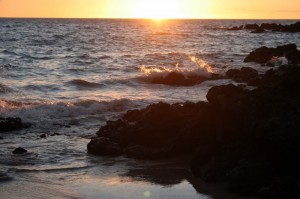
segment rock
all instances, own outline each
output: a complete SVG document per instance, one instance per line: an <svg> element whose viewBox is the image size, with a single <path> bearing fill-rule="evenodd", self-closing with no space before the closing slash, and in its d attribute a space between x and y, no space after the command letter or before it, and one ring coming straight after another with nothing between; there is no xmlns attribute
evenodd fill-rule
<svg viewBox="0 0 300 199"><path fill-rule="evenodd" d="M191 86L197 84L199 84L208 79L209 78L202 77L190 78L186 78L183 74L176 72L171 72L165 77L156 77L151 80L151 83L156 84L163 84L173 86Z"/></svg>
<svg viewBox="0 0 300 199"><path fill-rule="evenodd" d="M247 24L243 26L243 25L238 27L236 26L229 28L225 29L231 31L235 31L243 29L243 28L249 30L255 30L251 33L261 33L265 31L263 30L269 30L275 32L286 32L293 33L300 32L300 22L296 22L296 23L288 25L285 25L273 23L263 23L259 26L258 24Z"/></svg>
<svg viewBox="0 0 300 199"><path fill-rule="evenodd" d="M226 76L235 81L240 82L248 82L252 80L253 79L258 77L258 73L255 69L248 67L242 67L241 70L235 69L231 69L226 72Z"/></svg>
<svg viewBox="0 0 300 199"><path fill-rule="evenodd" d="M284 32L289 32L293 33L300 32L300 22L297 22L294 24L283 26L281 27L281 31Z"/></svg>
<svg viewBox="0 0 300 199"><path fill-rule="evenodd" d="M13 154L23 154L27 153L27 150L23 148L19 147L20 148L16 148L13 152Z"/></svg>
<svg viewBox="0 0 300 199"><path fill-rule="evenodd" d="M118 156L122 154L122 150L119 144L112 142L110 139L102 137L98 137L91 140L89 144L87 145L88 153L95 154L95 155L112 156Z"/></svg>
<svg viewBox="0 0 300 199"><path fill-rule="evenodd" d="M262 28L259 28L255 30L250 33L264 33L266 31Z"/></svg>
<svg viewBox="0 0 300 199"><path fill-rule="evenodd" d="M239 163L231 170L227 173L227 177L230 179L228 185L228 190L232 193L248 196L251 195L257 195L260 189L265 186L270 184L270 183L272 179L272 167L269 163L264 160L258 159L250 160L252 159L246 159L239 161Z"/></svg>
<svg viewBox="0 0 300 199"><path fill-rule="evenodd" d="M244 29L252 30L256 30L260 28L259 25L255 24L246 24L244 27Z"/></svg>
<svg viewBox="0 0 300 199"><path fill-rule="evenodd" d="M10 131L19 130L23 128L23 124L21 119L19 118L0 118L0 133L2 132L6 132Z"/></svg>
<svg viewBox="0 0 300 199"><path fill-rule="evenodd" d="M283 199L281 198L288 199L299 199L300 197L300 190L299 185L297 179L290 177L278 177L269 188L266 188L261 190L260 195L261 199Z"/></svg>
<svg viewBox="0 0 300 199"><path fill-rule="evenodd" d="M260 27L261 28L266 30L279 31L282 29L282 25L279 25L275 23L262 23Z"/></svg>
<svg viewBox="0 0 300 199"><path fill-rule="evenodd" d="M0 140L3 140L4 138L0 136Z"/></svg>
<svg viewBox="0 0 300 199"><path fill-rule="evenodd" d="M246 95L248 91L247 91L240 87L232 84L227 85L217 86L216 86L212 88L208 91L207 98L208 102L218 109L223 111L226 110L238 111L240 107L238 103L242 97Z"/></svg>
<svg viewBox="0 0 300 199"><path fill-rule="evenodd" d="M46 134L42 134L38 137L42 138L46 138L48 136Z"/></svg>
<svg viewBox="0 0 300 199"><path fill-rule="evenodd" d="M97 134L97 137L92 139L88 146L88 152L101 155L115 155L124 154L130 157L152 159L179 156L193 156L190 166L193 174L208 182L217 182L228 183L228 190L243 195L257 195L262 188L270 194L281 192L271 190L273 179L282 176L289 176L300 179L300 164L299 160L300 154L300 95L299 91L300 81L300 66L290 65L271 69L263 75L258 75L256 70L250 68L228 71L228 76L234 77L240 75L252 80L255 79L257 88L250 91L241 86L236 86L232 84L212 87L207 93L207 102L192 103L192 102L169 104L163 102L150 105L144 109L129 111L119 119L115 121L108 121L106 125L101 127ZM295 186L290 183L289 187Z"/></svg>
<svg viewBox="0 0 300 199"><path fill-rule="evenodd" d="M297 50L297 46L294 44L287 44L289 45L280 46L276 48L269 48L264 46L253 51L245 58L244 62L256 62L262 64L266 63L272 59L274 57L281 57L285 56L288 60L290 65L291 64L299 64L300 62L300 51Z"/></svg>

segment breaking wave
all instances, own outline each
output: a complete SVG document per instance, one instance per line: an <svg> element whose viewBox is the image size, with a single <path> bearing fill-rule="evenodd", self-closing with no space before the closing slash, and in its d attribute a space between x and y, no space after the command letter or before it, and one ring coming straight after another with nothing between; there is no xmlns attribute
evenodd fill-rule
<svg viewBox="0 0 300 199"><path fill-rule="evenodd" d="M31 103L27 103L14 101L0 100L0 113L2 117L20 117L27 122L46 121L58 120L66 118L84 117L90 115L105 114L109 112L122 112L132 108L137 108L140 104L136 101L132 101L128 99L120 99L116 100L108 101L84 100L75 102L54 102L50 101Z"/></svg>
<svg viewBox="0 0 300 199"><path fill-rule="evenodd" d="M140 68L141 71L146 77L147 78L164 77L173 72L179 73L185 76L185 78L198 77L203 77L210 78L213 72L214 72L212 67L208 63L201 59L194 56L188 56L186 60L181 60L180 62L176 63L174 67L166 66L156 66L158 65L152 66L148 66L142 65Z"/></svg>

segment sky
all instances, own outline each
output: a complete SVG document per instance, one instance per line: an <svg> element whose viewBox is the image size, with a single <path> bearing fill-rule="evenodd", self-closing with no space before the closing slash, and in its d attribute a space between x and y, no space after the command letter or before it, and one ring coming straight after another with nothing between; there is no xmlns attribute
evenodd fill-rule
<svg viewBox="0 0 300 199"><path fill-rule="evenodd" d="M207 18L230 19L300 19L300 0L217 0L0 0L0 17L14 17L47 18Z"/></svg>

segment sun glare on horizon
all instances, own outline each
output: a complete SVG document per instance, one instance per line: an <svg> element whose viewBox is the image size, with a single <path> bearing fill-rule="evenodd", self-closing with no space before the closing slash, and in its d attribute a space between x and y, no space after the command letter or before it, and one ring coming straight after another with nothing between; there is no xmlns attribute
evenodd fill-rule
<svg viewBox="0 0 300 199"><path fill-rule="evenodd" d="M159 0L140 0L134 5L133 6L133 10L132 17L135 18L145 18L159 20L163 19L176 18L184 18L185 16L184 9L182 9L184 5L182 0L163 0L165 1Z"/></svg>

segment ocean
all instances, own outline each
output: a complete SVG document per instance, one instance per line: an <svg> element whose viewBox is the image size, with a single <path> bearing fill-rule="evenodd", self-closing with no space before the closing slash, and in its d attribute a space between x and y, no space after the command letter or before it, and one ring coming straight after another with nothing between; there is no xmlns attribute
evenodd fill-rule
<svg viewBox="0 0 300 199"><path fill-rule="evenodd" d="M125 157L112 158L98 157L87 154L86 145L99 129L106 121L116 119L128 110L142 108L152 103L162 101L170 103L190 101L205 101L207 92L213 86L234 82L225 79L207 81L195 86L171 86L151 83L150 78L164 76L173 71L188 75L208 76L210 72L224 74L228 69L250 66L262 73L268 69L254 63L242 63L249 52L261 46L274 47L291 43L300 46L300 33L267 32L260 34L254 34L246 30L228 32L225 28L251 23L268 23L293 24L294 20L146 20L120 19L0 19L0 117L20 117L25 123L30 123L32 127L19 131L0 134L4 139L0 141L0 174L7 176L10 180L0 181L0 193L7 198L129 198L199 198L203 199L224 198L224 194L195 180L172 160L157 163L132 160ZM28 149L28 154L19 156L11 153L17 146ZM150 168L157 168L158 176L153 176L146 172ZM39 137L46 134L46 139Z"/></svg>

